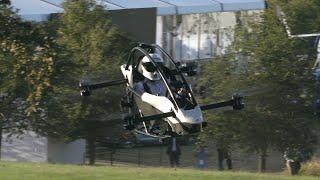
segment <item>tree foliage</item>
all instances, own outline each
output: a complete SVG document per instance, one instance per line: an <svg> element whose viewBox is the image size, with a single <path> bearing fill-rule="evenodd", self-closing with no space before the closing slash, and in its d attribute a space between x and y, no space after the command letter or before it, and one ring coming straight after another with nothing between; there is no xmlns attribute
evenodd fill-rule
<svg viewBox="0 0 320 180"><path fill-rule="evenodd" d="M86 0L78 1L67 1L63 4L65 11L61 18L61 26L58 31L59 35L59 43L68 49L68 61L75 65L64 71L70 79L64 85L64 90L58 89L64 92L63 97L73 97L72 99L68 98L62 98L65 108L67 116L74 119L74 122L84 125L92 120L107 120L107 114L118 110L118 101L121 96L121 90L118 88L109 88L103 91L99 91L89 98L75 98L78 94L71 91L79 81L81 79L96 81L106 80L110 80L121 77L119 67L120 63L128 51L128 47L129 42L111 23L108 13L103 6L97 5L94 1ZM86 131L81 132L86 133Z"/></svg>
<svg viewBox="0 0 320 180"><path fill-rule="evenodd" d="M1 104L0 109L2 121L12 125L8 129L13 132L13 125L17 126L16 130L31 129L41 134L70 140L86 136L89 120L106 120L109 113L118 110L118 101L121 91L118 87L99 91L89 99L81 99L77 87L80 79L87 79L92 78L93 81L110 80L120 77L119 65L128 51L130 41L113 26L110 20L109 15L105 8L89 0L75 1L71 0L64 3L65 14L53 17L48 21L39 23L22 21L12 9L8 3L1 4L0 29L0 44L1 48L0 57L0 82ZM100 129L99 134L109 132ZM92 127L91 132L95 132L97 127Z"/></svg>
<svg viewBox="0 0 320 180"><path fill-rule="evenodd" d="M52 98L50 105L54 110L50 114L53 119L58 119L54 122L61 123L60 118L65 116L68 120L68 125L61 129L65 132L65 136L70 139L85 138L88 144L90 160L90 164L94 164L95 143L98 137L112 135L116 136L121 130L121 120L118 123L108 122L115 112L120 117L119 100L124 92L122 87L112 87L95 91L93 95L89 97L80 97L79 93L76 87L80 80L95 82L118 79L122 78L120 71L120 65L129 51L130 46L130 42L111 22L108 11L102 6L97 4L92 0L80 0L76 1L70 0L64 2L63 6L65 11L61 16L61 21L58 30L58 43L67 49L65 52L64 61L61 65L63 70L56 74L56 78L55 85L57 98ZM65 67L63 64L69 64ZM56 106L61 104L62 107ZM66 130L66 127L70 128Z"/></svg>
<svg viewBox="0 0 320 180"><path fill-rule="evenodd" d="M310 149L316 141L315 129L317 124L314 119L312 111L312 104L314 96L314 88L312 79L311 68L315 54L309 52L312 44L312 40L289 39L283 25L276 15L275 6L271 1L268 8L262 13L260 17L252 18L248 18L244 13L240 16L236 30L236 34L233 48L236 54L229 57L221 58L209 63L205 67L201 84L206 87L206 92L205 99L220 98L232 92L242 92L245 97L246 105L245 109L238 113L230 112L219 113L215 115L208 116L208 120L212 125L209 130L218 143L222 140L228 144L238 144L242 149L260 154L264 160L268 149L273 148L283 150L288 147L302 147ZM224 137L224 133L228 135L229 139ZM294 8L304 8L297 5ZM239 71L238 65L242 66Z"/></svg>
<svg viewBox="0 0 320 180"><path fill-rule="evenodd" d="M30 22L23 22L12 9L9 3L2 3L0 6L0 23L2 24L0 30L0 91L1 101L0 108L2 127L11 132L16 132L36 124L41 123L46 119L45 107L43 107L45 94L49 91L51 86L50 79L53 72L53 60L55 56L55 52L51 48L52 40L36 26Z"/></svg>
<svg viewBox="0 0 320 180"><path fill-rule="evenodd" d="M277 1L272 1L272 3L277 3L281 6L287 17L288 22L293 34L302 34L315 33L319 33L320 27L320 4L318 0L310 0L306 1L296 0L279 0Z"/></svg>

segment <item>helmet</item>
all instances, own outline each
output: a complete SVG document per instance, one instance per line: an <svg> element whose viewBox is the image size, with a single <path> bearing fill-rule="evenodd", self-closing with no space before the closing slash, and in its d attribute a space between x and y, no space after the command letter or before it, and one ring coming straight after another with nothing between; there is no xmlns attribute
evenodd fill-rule
<svg viewBox="0 0 320 180"><path fill-rule="evenodd" d="M153 81L158 80L161 78L157 69L154 65L149 59L147 56L144 56L141 61L140 63L139 70L142 75L148 79ZM162 64L163 62L163 60L160 55L151 53L153 54L149 54L153 60L154 62L158 64L158 63Z"/></svg>

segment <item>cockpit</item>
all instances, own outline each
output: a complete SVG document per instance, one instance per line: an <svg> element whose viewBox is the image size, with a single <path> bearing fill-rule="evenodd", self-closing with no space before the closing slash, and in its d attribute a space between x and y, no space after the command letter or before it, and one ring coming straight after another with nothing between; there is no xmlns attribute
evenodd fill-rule
<svg viewBox="0 0 320 180"><path fill-rule="evenodd" d="M137 51L134 51L131 61L133 65L134 69L136 69L138 74L136 74L133 81L137 81L137 79L141 80L141 69L142 67L151 74L159 73L160 78L165 84L168 92L167 96L173 103L176 109L181 109L186 110L193 109L197 104L192 93L192 91L185 79L177 64L173 61L169 55L156 45L145 45L143 43ZM146 61L145 58L148 58L149 61Z"/></svg>

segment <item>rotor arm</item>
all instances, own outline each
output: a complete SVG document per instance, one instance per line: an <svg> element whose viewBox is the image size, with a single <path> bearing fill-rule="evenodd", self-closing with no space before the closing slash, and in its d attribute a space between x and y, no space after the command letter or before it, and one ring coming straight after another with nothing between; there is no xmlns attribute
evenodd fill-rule
<svg viewBox="0 0 320 180"><path fill-rule="evenodd" d="M80 91L81 96L90 96L91 94L91 90L93 90L107 87L117 85L123 84L127 83L127 79L119 79L121 80L116 80L101 82L102 83L89 84L88 82L80 81L79 85Z"/></svg>
<svg viewBox="0 0 320 180"><path fill-rule="evenodd" d="M244 108L243 97L238 95L234 95L231 100L217 103L210 104L201 106L200 109L203 110L215 109L223 107L232 106L234 110L239 110Z"/></svg>

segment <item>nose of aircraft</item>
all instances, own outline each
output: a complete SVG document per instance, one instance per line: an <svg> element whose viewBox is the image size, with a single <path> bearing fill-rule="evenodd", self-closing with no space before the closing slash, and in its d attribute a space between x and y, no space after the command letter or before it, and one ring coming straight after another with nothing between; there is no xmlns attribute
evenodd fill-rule
<svg viewBox="0 0 320 180"><path fill-rule="evenodd" d="M197 124L201 124L203 121L203 117L202 112L199 106L196 106L195 108L188 110L179 109L178 114L177 112L177 117L182 123Z"/></svg>

